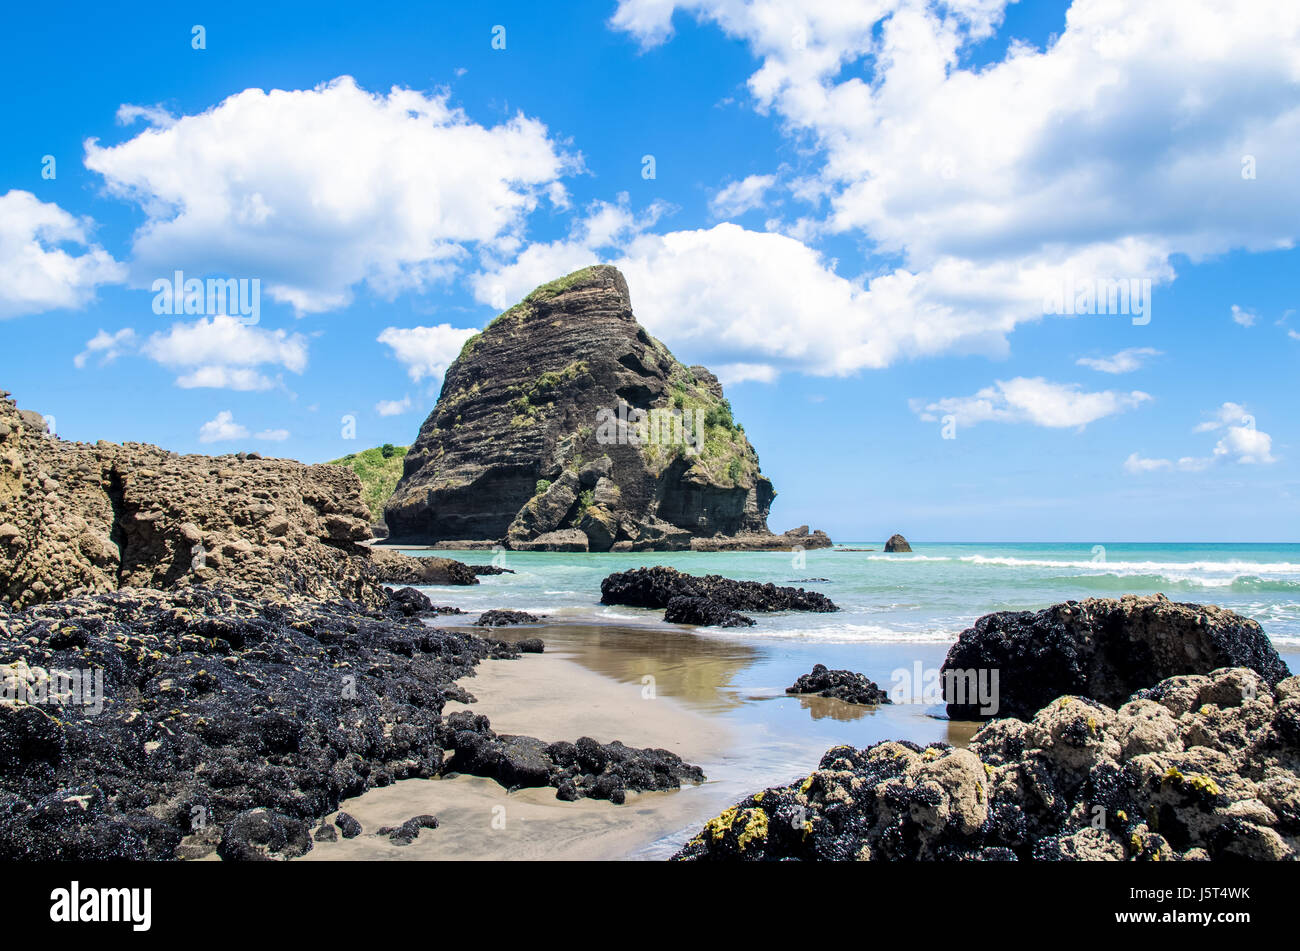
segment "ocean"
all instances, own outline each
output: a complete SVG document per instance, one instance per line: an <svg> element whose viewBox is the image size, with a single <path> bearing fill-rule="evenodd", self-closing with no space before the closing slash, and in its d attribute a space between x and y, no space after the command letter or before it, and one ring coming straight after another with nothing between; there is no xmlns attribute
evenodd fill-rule
<svg viewBox="0 0 1300 951"><path fill-rule="evenodd" d="M424 587L435 603L456 605L472 616L444 616L428 623L461 627L483 609L509 608L547 616L541 625L493 630L504 639L542 636L547 654L574 662L616 684L634 707L650 683L654 696L681 705L724 730L731 739L724 753L697 760L710 778L704 787L684 790L695 813L692 820L639 846L625 857L656 860L670 855L711 816L754 790L797 780L815 768L826 749L845 743L862 749L885 738L964 745L978 725L947 720L944 706L924 692L923 676L940 668L950 644L981 615L1000 610L1036 610L1064 600L1160 592L1174 600L1218 604L1259 621L1293 671L1300 670L1300 545L1196 544L1167 545L975 544L916 544L911 554L885 554L877 541L802 553L668 553L589 554L411 550L414 555L447 555L471 563L497 563L515 573L483 577L476 587ZM800 586L827 594L842 610L832 614L754 614L754 628L694 628L664 623L661 611L600 605L600 582L610 573L644 565L670 565L685 572ZM785 693L785 689L817 663L861 672L891 693L896 703L871 707ZM636 731L599 738L637 741ZM599 718L588 729L601 734ZM477 711L493 715L490 703ZM528 730L547 732L540 722Z"/></svg>
<svg viewBox="0 0 1300 951"><path fill-rule="evenodd" d="M652 553L410 552L414 554L445 554L470 563L496 563L516 573L482 577L480 586L436 588L429 592L470 612L504 607L548 615L554 621L662 625L662 612L599 604L601 580L610 573L644 565L670 565L685 572L800 586L827 594L842 610L834 614L758 615L756 627L707 633L711 636L745 640L819 641L828 644L951 642L980 616L994 611L1039 609L1064 600L1162 592L1172 600L1217 604L1259 621L1280 651L1300 651L1300 544L1121 544L1101 546L1082 544L915 544L913 553L883 553L879 543L848 544L799 554L755 552L721 553L672 552Z"/></svg>

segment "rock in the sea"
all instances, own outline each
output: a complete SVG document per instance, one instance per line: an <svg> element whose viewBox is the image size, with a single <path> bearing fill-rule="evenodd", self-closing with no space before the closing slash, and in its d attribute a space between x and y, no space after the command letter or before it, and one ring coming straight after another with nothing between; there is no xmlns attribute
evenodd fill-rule
<svg viewBox="0 0 1300 951"><path fill-rule="evenodd" d="M706 597L696 597L679 596L669 599L663 619L668 622L703 626L738 627L755 625L755 621L734 611L725 605Z"/></svg>
<svg viewBox="0 0 1300 951"><path fill-rule="evenodd" d="M678 789L683 782L698 784L705 779L702 769L687 763L667 750L630 748L618 741L604 745L586 736L574 743L563 741L549 744L532 737L494 734L486 717L461 711L447 717L448 744L456 751L447 766L448 771L490 777L509 789L554 786L558 800L572 801L581 798L606 799L617 805L625 802L627 792Z"/></svg>
<svg viewBox="0 0 1300 951"><path fill-rule="evenodd" d="M1291 673L1258 623L1217 606L1172 602L1162 595L1144 596L1127 595L1117 599L1095 599L1059 604L1038 612L1000 612L980 618L973 627L963 632L949 651L943 667L943 681L949 716L955 719L978 719L990 716L1031 716L1051 699L1064 694L1083 696L1115 706L1138 690L1179 674L1203 674L1221 667L1249 666L1273 685ZM996 709L989 714L971 689L971 673L997 672Z"/></svg>
<svg viewBox="0 0 1300 951"><path fill-rule="evenodd" d="M884 549L885 552L911 552L912 550L906 539L900 534L894 534L885 542Z"/></svg>
<svg viewBox="0 0 1300 951"><path fill-rule="evenodd" d="M478 619L474 622L474 626L483 627L492 627L539 623L543 619L525 612L503 609L492 609L482 613Z"/></svg>
<svg viewBox="0 0 1300 951"><path fill-rule="evenodd" d="M674 597L706 598L737 611L768 612L794 610L824 613L838 611L836 605L824 595L799 588L782 587L767 583L731 580L717 575L697 576L688 575L665 565L614 573L603 579L601 587L603 605L617 604L651 608L666 608Z"/></svg>
<svg viewBox="0 0 1300 951"><path fill-rule="evenodd" d="M974 736L968 749L888 741L860 750L839 746L825 753L818 770L800 782L752 795L709 822L675 857L690 860L1230 860L1295 860L1300 857L1300 677L1272 684L1250 669L1236 668L1168 679L1116 709L1092 700L1068 696L1055 699L1028 720L995 719Z"/></svg>
<svg viewBox="0 0 1300 951"><path fill-rule="evenodd" d="M791 687L786 688L787 694L813 694L850 703L871 705L888 704L892 702L886 691L862 674L846 670L832 670L821 664L816 664L810 673L800 676Z"/></svg>
<svg viewBox="0 0 1300 951"><path fill-rule="evenodd" d="M359 480L350 469L242 454L217 457L182 455L145 444L77 443L62 440L29 423L40 415L18 410L10 398L0 398L0 422L8 429L0 438L0 600L16 607L52 601L79 592L107 592L129 587L166 589L214 582L254 593L357 602L375 609L388 603L382 584L473 584L475 575L468 567L448 559L415 559L361 545L372 536Z"/></svg>
<svg viewBox="0 0 1300 951"><path fill-rule="evenodd" d="M512 548L565 551L686 550L697 540L750 534L776 540L765 524L774 491L714 375L701 366L685 366L635 321L625 277L613 267L598 264L538 288L468 341L446 373L440 397L405 459L405 472L384 512L393 539L434 543L463 539L498 542Z"/></svg>

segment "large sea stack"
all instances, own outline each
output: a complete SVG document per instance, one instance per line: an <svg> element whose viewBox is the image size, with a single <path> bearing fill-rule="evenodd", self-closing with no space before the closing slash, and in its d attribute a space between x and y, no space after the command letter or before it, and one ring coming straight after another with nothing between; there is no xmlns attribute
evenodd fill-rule
<svg viewBox="0 0 1300 951"><path fill-rule="evenodd" d="M423 543L462 541L499 543L511 548L580 551L688 549L740 538L743 547L820 547L820 539L789 541L768 531L766 520L774 491L714 375L702 366L685 367L634 319L626 280L615 267L591 266L538 288L468 341L446 374L440 398L406 457L404 475L384 512L393 540Z"/></svg>

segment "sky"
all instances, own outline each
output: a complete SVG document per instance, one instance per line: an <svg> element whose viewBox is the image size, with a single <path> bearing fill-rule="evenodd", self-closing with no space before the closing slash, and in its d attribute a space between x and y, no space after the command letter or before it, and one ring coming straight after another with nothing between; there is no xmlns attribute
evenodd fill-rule
<svg viewBox="0 0 1300 951"><path fill-rule="evenodd" d="M67 439L152 442L183 453L254 451L319 463L371 445L412 442L464 340L537 285L599 260L624 270L637 318L684 362L714 369L778 493L769 522L776 531L808 522L840 541L876 541L900 531L913 541L1300 541L1296 365L1300 354L1300 4L1188 0L1039 2L886 0L607 0L548 7L538 4L254 4L14 5L0 45L0 384ZM242 302L184 298L185 282L248 289Z"/></svg>

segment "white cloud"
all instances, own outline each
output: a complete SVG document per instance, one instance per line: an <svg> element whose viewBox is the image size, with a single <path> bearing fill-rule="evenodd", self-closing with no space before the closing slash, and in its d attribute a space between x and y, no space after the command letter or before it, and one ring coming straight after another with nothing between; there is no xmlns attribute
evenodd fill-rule
<svg viewBox="0 0 1300 951"><path fill-rule="evenodd" d="M288 439L290 435L289 431L284 429L267 429L256 434L253 438L264 441L282 442Z"/></svg>
<svg viewBox="0 0 1300 951"><path fill-rule="evenodd" d="M1233 425L1254 425L1254 419L1247 412L1243 405L1233 402L1225 402L1219 407L1209 413L1210 419L1199 424L1194 428L1194 432L1210 432Z"/></svg>
<svg viewBox="0 0 1300 951"><path fill-rule="evenodd" d="M62 308L79 308L93 299L97 285L122 282L126 269L88 237L93 223L87 218L76 218L55 204L43 202L27 191L11 190L0 197L0 319L39 313ZM85 249L80 253L71 253L59 245L78 245Z"/></svg>
<svg viewBox="0 0 1300 951"><path fill-rule="evenodd" d="M755 109L776 114L791 137L813 145L822 163L793 193L830 208L825 221L806 217L780 229L801 241L833 233L857 232L867 248L902 261L895 273L870 280L872 319L834 337L839 351L872 350L874 360L822 362L873 366L906 356L997 342L1020 322L1042 317L1043 301L1067 274L1079 279L1174 278L1171 256L1182 253L1194 261L1235 248L1260 251L1294 246L1300 226L1300 103L1294 95L1300 64L1300 6L1277 3L1266 16L1228 0L1154 0L1135 9L1117 0L1074 0L1063 32L1043 50L1014 42L1002 62L965 66L970 45L988 36L1002 17L1003 0L840 2L836 0L621 0L611 23L651 46L671 37L673 13L685 12L746 43L762 65L748 80ZM1259 172L1253 180L1241 174L1248 155Z"/></svg>
<svg viewBox="0 0 1300 951"><path fill-rule="evenodd" d="M382 400L376 403L374 407L376 413L382 417L386 417L403 414L411 409L412 403L408 394L400 400Z"/></svg>
<svg viewBox="0 0 1300 951"><path fill-rule="evenodd" d="M1276 459L1272 454L1272 440L1269 434L1257 429L1255 417L1247 412L1243 405L1233 402L1225 402L1209 414L1211 418L1195 427L1194 432L1223 432L1209 456L1183 456L1177 462L1176 467L1181 470L1195 472L1203 471L1220 461L1232 461L1246 465L1265 465L1274 463ZM1135 452L1124 462L1126 471L1136 473L1174 466L1166 459L1140 459Z"/></svg>
<svg viewBox="0 0 1300 951"><path fill-rule="evenodd" d="M1101 272L1132 273L1159 265L1136 246L1088 249L1064 258L1052 255L998 266L978 267L956 258L945 259L923 276L897 269L864 282L845 279L814 249L787 235L749 230L727 221L708 229L653 234L647 231L661 211L653 207L640 220L623 206L598 205L599 218L618 221L602 231L612 241L604 253L589 236L589 219L578 223L569 238L527 247L513 263L475 276L471 282L478 300L502 309L554 277L598 261L617 265L627 277L636 316L650 331L677 348L690 347L691 360L761 364L818 375L847 375L865 368L885 368L901 358L933 355L952 350L1005 355L1007 335L1020 321L1042 317L1045 286L1058 286L1072 274Z"/></svg>
<svg viewBox="0 0 1300 951"><path fill-rule="evenodd" d="M1143 366L1146 358L1161 355L1161 351L1147 347L1124 349L1109 357L1089 358L1080 358L1076 361L1077 365L1088 367L1097 371L1112 374L1120 374L1135 371Z"/></svg>
<svg viewBox="0 0 1300 951"><path fill-rule="evenodd" d="M177 385L184 388L207 387L252 390L270 389L275 383L255 368L263 366L278 366L300 375L305 370L308 360L307 338L299 333L289 333L282 329L273 331L227 316L217 316L192 322L176 322L166 331L152 334L140 348L144 355L173 370L189 370L177 377Z"/></svg>
<svg viewBox="0 0 1300 951"><path fill-rule="evenodd" d="M133 328L124 328L111 335L102 329L86 343L86 349L74 356L74 365L78 368L84 368L90 358L96 354L100 354L99 365L103 366L112 362L124 353L128 352L135 346L136 336Z"/></svg>
<svg viewBox="0 0 1300 951"><path fill-rule="evenodd" d="M199 438L200 443L207 443L248 438L248 429L234 421L232 412L228 410L219 412L215 418L203 424L200 429Z"/></svg>
<svg viewBox="0 0 1300 951"><path fill-rule="evenodd" d="M1078 384L1055 383L1041 378L1016 378L1008 381L999 381L969 397L950 397L927 403L922 400L910 400L911 408L924 420L933 421L943 415L955 415L959 425L970 426L983 422L1024 423L1051 428L1083 427L1096 420L1132 409L1152 398L1141 390L1127 393L1112 391L1087 392Z"/></svg>
<svg viewBox="0 0 1300 951"><path fill-rule="evenodd" d="M727 385L751 381L766 383L771 383L775 382L779 374L775 367L765 364L733 363L718 365L715 371L720 383Z"/></svg>
<svg viewBox="0 0 1300 951"><path fill-rule="evenodd" d="M378 341L387 345L392 349L394 358L406 366L410 380L418 382L426 377L441 378L450 364L456 359L466 340L477 333L475 329L455 328L446 323L428 327L420 326L409 328L388 327L377 337Z"/></svg>
<svg viewBox="0 0 1300 951"><path fill-rule="evenodd" d="M172 120L149 110L126 109L126 117L150 120L154 126L116 146L102 147L93 139L86 141L86 166L104 176L109 192L138 202L148 218L134 238L133 276L142 283L175 270L262 278L269 294L302 312L330 310L349 303L354 285L364 282L383 295L421 287L452 274L470 245L490 250L511 248L520 240L525 220L545 194L553 203L567 201L560 177L579 168L581 159L562 153L542 123L520 115L491 128L474 123L442 93L430 95L395 87L386 95L362 91L349 76L306 90L243 90L203 113Z"/></svg>
<svg viewBox="0 0 1300 951"><path fill-rule="evenodd" d="M1172 464L1168 459L1146 458L1140 457L1135 451L1126 460L1124 466L1126 471L1135 474L1171 468Z"/></svg>
<svg viewBox="0 0 1300 951"><path fill-rule="evenodd" d="M1252 312L1244 310L1234 303L1231 307L1231 312L1234 323L1244 327L1251 327L1257 322L1257 315Z"/></svg>
<svg viewBox="0 0 1300 951"><path fill-rule="evenodd" d="M774 175L759 175L755 174L731 183L720 189L710 201L710 210L716 218L730 218L738 216L750 210L764 206L764 194L775 185L776 179Z"/></svg>

